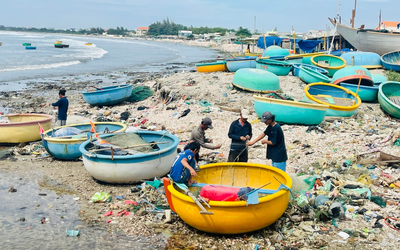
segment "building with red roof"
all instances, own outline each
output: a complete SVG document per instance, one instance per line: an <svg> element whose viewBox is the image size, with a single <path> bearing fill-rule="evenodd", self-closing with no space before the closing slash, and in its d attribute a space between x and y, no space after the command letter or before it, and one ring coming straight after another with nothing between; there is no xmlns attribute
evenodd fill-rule
<svg viewBox="0 0 400 250"><path fill-rule="evenodd" d="M377 26L376 30L380 30L385 29L389 31L400 31L399 26L400 28L400 22L396 21L382 21L378 27Z"/></svg>
<svg viewBox="0 0 400 250"><path fill-rule="evenodd" d="M139 36L143 36L147 35L147 33L149 29L149 27L138 27L136 30L136 34Z"/></svg>

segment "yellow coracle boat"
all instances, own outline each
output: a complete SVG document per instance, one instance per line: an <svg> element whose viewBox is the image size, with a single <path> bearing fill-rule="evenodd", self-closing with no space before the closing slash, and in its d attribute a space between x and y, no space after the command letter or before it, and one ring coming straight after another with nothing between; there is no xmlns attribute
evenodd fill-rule
<svg viewBox="0 0 400 250"><path fill-rule="evenodd" d="M62 44L62 41L57 40L54 44Z"/></svg>
<svg viewBox="0 0 400 250"><path fill-rule="evenodd" d="M7 115L9 122L7 123L0 123L0 144L5 144L27 142L40 140L41 136L39 133L39 123L45 131L51 128L52 116L43 114L10 114Z"/></svg>
<svg viewBox="0 0 400 250"><path fill-rule="evenodd" d="M92 45L92 43L85 43L85 45Z"/></svg>
<svg viewBox="0 0 400 250"><path fill-rule="evenodd" d="M283 171L274 167L260 164L248 163L218 163L201 166L201 170L195 179L197 183L191 186L190 189L210 184L214 186L247 187L258 188L268 183L268 185L259 190L258 204L249 204L245 201L209 201L208 213L200 212L202 210L189 196L179 191L180 189L173 184L173 181L169 181L165 177L164 184L168 202L172 210L178 214L181 219L191 226L199 230L211 233L222 234L236 234L249 232L264 228L279 219L286 209L289 201L289 190L292 186L292 181L289 175Z"/></svg>
<svg viewBox="0 0 400 250"><path fill-rule="evenodd" d="M209 72L226 71L225 61L223 60L219 61L218 61L210 63L206 63L196 64L196 68L198 72L206 73Z"/></svg>

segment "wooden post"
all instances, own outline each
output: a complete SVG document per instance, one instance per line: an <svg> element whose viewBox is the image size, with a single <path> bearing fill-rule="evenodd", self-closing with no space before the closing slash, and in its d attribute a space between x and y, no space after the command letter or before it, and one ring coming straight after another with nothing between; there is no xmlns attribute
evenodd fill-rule
<svg viewBox="0 0 400 250"><path fill-rule="evenodd" d="M294 32L294 37L293 50L294 51L293 54L296 54L296 40L295 42L296 38L296 34Z"/></svg>

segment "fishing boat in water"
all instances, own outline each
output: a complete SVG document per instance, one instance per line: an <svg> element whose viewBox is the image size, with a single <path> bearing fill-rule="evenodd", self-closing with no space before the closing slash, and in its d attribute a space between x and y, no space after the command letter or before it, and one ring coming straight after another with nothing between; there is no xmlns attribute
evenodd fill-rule
<svg viewBox="0 0 400 250"><path fill-rule="evenodd" d="M254 109L258 117L262 118L262 114L266 111L270 111L271 113L276 115L275 120L281 123L288 124L313 125L319 125L323 120L327 111L328 105L320 104L314 102L308 101L299 101L285 100L270 98L259 96L253 96L254 100Z"/></svg>
<svg viewBox="0 0 400 250"><path fill-rule="evenodd" d="M164 178L164 185L168 202L172 210L184 221L189 225L201 231L218 234L237 234L250 232L264 228L273 223L281 217L288 205L292 181L289 175L280 169L270 166L252 163L237 163L227 162L204 165L200 166L201 170L194 179L197 183L188 188L188 190L182 190L182 185L178 185L172 181ZM237 196L237 191L247 187L253 188L252 195L245 193L248 197L247 200L240 199L236 200L229 199L224 201L212 199L207 203L208 207L206 212L201 209L200 203L190 190L196 191L200 188L200 194L204 191L211 188L226 196Z"/></svg>
<svg viewBox="0 0 400 250"><path fill-rule="evenodd" d="M177 147L179 143L179 138L166 131L138 131L136 132L130 132L115 134L107 134L99 135L100 139L92 141L88 140L82 143L79 149L82 155L84 165L87 171L97 180L109 183L118 183L122 184L135 183L145 180L163 176L169 172L177 154Z"/></svg>
<svg viewBox="0 0 400 250"><path fill-rule="evenodd" d="M23 46L31 46L31 43L22 43Z"/></svg>
<svg viewBox="0 0 400 250"><path fill-rule="evenodd" d="M39 132L39 123L43 129L47 130L51 128L52 116L44 114L9 114L4 117L8 120L0 120L0 144L12 144L24 142L28 142L40 140L41 136Z"/></svg>
<svg viewBox="0 0 400 250"><path fill-rule="evenodd" d="M399 72L400 72L400 51L391 51L393 52L389 52L381 56L381 61L384 68L388 70L393 70Z"/></svg>
<svg viewBox="0 0 400 250"><path fill-rule="evenodd" d="M313 83L306 86L304 90L307 99L313 101L317 103L328 105L329 107L327 111L326 116L334 116L347 117L351 116L355 114L357 109L361 104L361 100L359 96L355 93L345 88L340 86L327 83Z"/></svg>
<svg viewBox="0 0 400 250"><path fill-rule="evenodd" d="M132 84L121 84L123 85L108 86L106 87L96 88L95 91L86 91L82 92L83 97L86 102L92 105L102 106L105 105L114 105L122 102L128 99L132 94Z"/></svg>
<svg viewBox="0 0 400 250"><path fill-rule="evenodd" d="M89 123L85 123L81 124L68 125L47 130L42 135L42 141L45 148L50 155L56 158L64 160L75 160L79 158L82 154L79 149L81 144L88 139L88 132L90 132L93 125ZM125 131L127 127L126 124L110 122L94 122L93 133L105 134L120 133Z"/></svg>
<svg viewBox="0 0 400 250"><path fill-rule="evenodd" d="M233 81L233 85L238 88L248 91L254 92L267 93L273 91L279 90L280 87L279 82L279 77L274 74L274 73L267 71L259 69L244 68L239 70L234 74Z"/></svg>
<svg viewBox="0 0 400 250"><path fill-rule="evenodd" d="M352 46L361 51L368 52L373 52L382 55L389 52L394 51L400 51L400 32L390 32L386 30L359 29L354 28L343 25L334 20L329 18L330 21L334 26L337 25L337 30Z"/></svg>
<svg viewBox="0 0 400 250"><path fill-rule="evenodd" d="M390 81L383 83L379 85L378 100L382 109L384 110L390 115L399 119L400 119L400 82Z"/></svg>
<svg viewBox="0 0 400 250"><path fill-rule="evenodd" d="M25 46L25 49L30 50L34 50L37 48L33 46Z"/></svg>

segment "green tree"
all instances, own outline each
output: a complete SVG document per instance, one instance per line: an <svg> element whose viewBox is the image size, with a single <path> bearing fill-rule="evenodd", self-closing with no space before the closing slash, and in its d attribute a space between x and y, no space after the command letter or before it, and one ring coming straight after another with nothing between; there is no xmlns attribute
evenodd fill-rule
<svg viewBox="0 0 400 250"><path fill-rule="evenodd" d="M250 31L246 28L242 29L244 28L240 27L239 28L235 35L238 37L242 38L251 37L252 35Z"/></svg>

